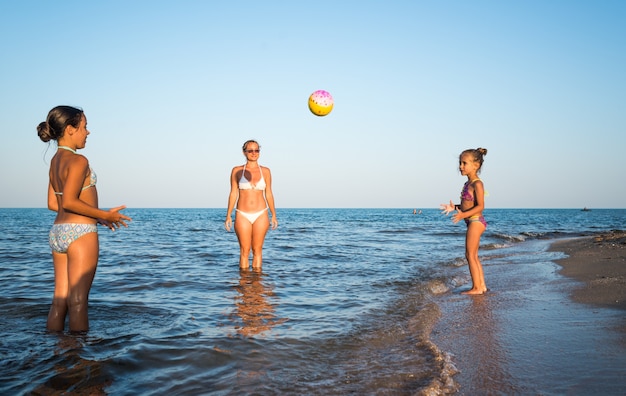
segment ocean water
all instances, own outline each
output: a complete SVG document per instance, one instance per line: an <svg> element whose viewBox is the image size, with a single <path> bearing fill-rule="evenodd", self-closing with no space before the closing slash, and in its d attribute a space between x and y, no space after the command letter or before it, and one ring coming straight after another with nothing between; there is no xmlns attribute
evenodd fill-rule
<svg viewBox="0 0 626 396"><path fill-rule="evenodd" d="M443 299L458 298L458 292L471 286L464 255L465 224L454 224L434 208L414 216L411 209L278 209L279 229L269 232L265 243L263 272L239 273L237 236L222 229L225 209L126 209L133 221L128 228L112 232L100 227L101 258L90 296L90 331L82 335L46 333L45 324L53 289L53 275L47 234L55 215L44 209L0 209L0 394L109 394L113 395L212 394L442 394L462 392L455 380L455 357L431 339L431 331L442 315ZM553 239L580 236L624 228L626 210L491 209L484 212L489 225L481 241L481 255L488 284L490 275L507 276L495 269L518 264L553 262L564 254L545 249ZM492 392L503 394L519 385L513 377Z"/></svg>

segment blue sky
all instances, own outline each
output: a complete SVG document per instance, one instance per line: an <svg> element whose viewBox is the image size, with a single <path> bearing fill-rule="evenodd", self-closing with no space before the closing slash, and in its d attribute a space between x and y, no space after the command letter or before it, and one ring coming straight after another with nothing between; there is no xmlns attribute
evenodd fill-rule
<svg viewBox="0 0 626 396"><path fill-rule="evenodd" d="M489 194L487 208L625 208L626 198L622 159L626 141L626 2L557 0L539 1L175 1L58 1L26 1L0 2L0 49L3 57L0 78L0 112L4 150L0 158L0 207L45 207L48 165L55 148L38 140L35 128L51 108L62 103L84 108L91 132L84 153L97 173L101 206L226 208L230 169L244 161L240 147L246 139L256 138L262 146L261 164L271 168L277 208L345 207L350 208L435 208L451 199L457 201L464 179L457 170L458 154L466 148L487 147L482 176ZM317 118L307 110L308 95L319 88L329 91L336 101L332 114Z"/></svg>

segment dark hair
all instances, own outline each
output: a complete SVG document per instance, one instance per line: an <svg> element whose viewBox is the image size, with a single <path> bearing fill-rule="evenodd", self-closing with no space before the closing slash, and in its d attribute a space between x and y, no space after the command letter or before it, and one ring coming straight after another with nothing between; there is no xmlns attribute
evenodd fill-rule
<svg viewBox="0 0 626 396"><path fill-rule="evenodd" d="M245 142L242 147L242 150L245 151L248 145L248 144L253 143L257 144L257 147L258 145L260 150L260 146L259 143L255 140L252 139Z"/></svg>
<svg viewBox="0 0 626 396"><path fill-rule="evenodd" d="M66 128L70 125L76 128L78 128L85 112L81 109L69 106L56 106L48 114L46 121L40 123L37 127L38 137L44 142L48 142L51 140L57 140L63 136Z"/></svg>
<svg viewBox="0 0 626 396"><path fill-rule="evenodd" d="M468 154L472 156L474 160L474 161L479 162L479 171L482 166L484 160L484 156L488 155L487 154L487 149L483 148L479 148L475 149L469 149L465 150L460 154L459 159L460 160L464 155Z"/></svg>

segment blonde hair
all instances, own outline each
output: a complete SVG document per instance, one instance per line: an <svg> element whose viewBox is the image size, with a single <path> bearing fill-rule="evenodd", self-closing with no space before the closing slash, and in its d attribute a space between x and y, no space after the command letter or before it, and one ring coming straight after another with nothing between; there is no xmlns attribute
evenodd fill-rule
<svg viewBox="0 0 626 396"><path fill-rule="evenodd" d="M242 149L244 152L247 148L248 144L253 143L257 144L260 150L260 146L259 143L255 140L252 139L247 141L243 144Z"/></svg>

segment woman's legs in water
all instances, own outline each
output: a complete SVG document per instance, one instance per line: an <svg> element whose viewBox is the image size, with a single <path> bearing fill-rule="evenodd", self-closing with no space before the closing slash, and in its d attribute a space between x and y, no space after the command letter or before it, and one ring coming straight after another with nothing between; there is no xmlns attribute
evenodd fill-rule
<svg viewBox="0 0 626 396"><path fill-rule="evenodd" d="M481 223L477 221L469 222L466 235L466 256L473 285L471 289L462 294L482 294L487 291L482 266L478 255L480 238L486 227Z"/></svg>
<svg viewBox="0 0 626 396"><path fill-rule="evenodd" d="M240 269L248 270L250 264L249 259L251 249L253 256L252 263L252 268L260 270L262 266L262 250L266 234L269 228L269 218L266 213L258 217L253 224L246 218L237 212L235 219L235 231L239 241L240 247Z"/></svg>
<svg viewBox="0 0 626 396"><path fill-rule="evenodd" d="M53 260L55 276L55 286L53 300L48 317L47 328L52 331L63 331L65 318L69 313L69 331L87 331L89 327L88 312L88 299L90 290L96 271L99 253L98 233L87 233L71 243L66 254L53 252Z"/></svg>
<svg viewBox="0 0 626 396"><path fill-rule="evenodd" d="M260 270L262 267L262 251L266 235L269 228L269 218L266 213L257 219L253 225L252 240L252 251L253 255L252 266L253 270Z"/></svg>

